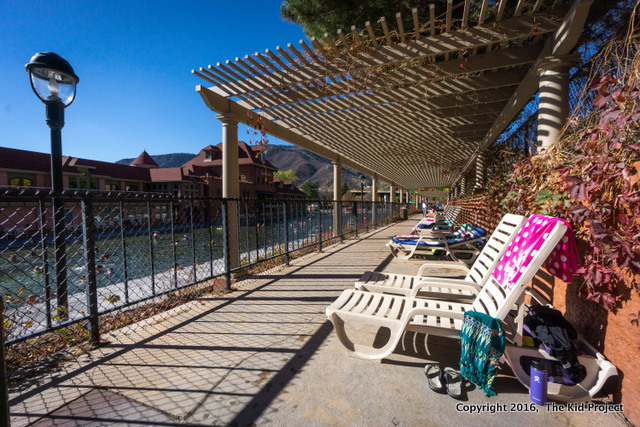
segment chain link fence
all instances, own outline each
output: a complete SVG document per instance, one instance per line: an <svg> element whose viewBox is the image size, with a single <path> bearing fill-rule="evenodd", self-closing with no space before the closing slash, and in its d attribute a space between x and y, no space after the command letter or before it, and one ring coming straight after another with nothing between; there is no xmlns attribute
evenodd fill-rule
<svg viewBox="0 0 640 427"><path fill-rule="evenodd" d="M167 195L122 193L72 193L54 197L49 192L8 189L2 191L0 202L0 286L5 307L3 324L9 370L14 369L78 343L98 341L99 334L128 325L209 293L225 293L235 281L249 278L258 271L284 263L297 254L320 250L327 245L398 219L401 207L412 206L388 203L356 202L314 200L181 198ZM54 215L54 205L58 207L58 216Z"/></svg>

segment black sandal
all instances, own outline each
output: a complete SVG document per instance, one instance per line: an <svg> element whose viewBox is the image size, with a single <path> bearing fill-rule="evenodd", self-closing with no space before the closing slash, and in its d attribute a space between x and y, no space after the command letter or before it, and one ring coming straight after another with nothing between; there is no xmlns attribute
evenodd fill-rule
<svg viewBox="0 0 640 427"><path fill-rule="evenodd" d="M456 399L460 399L462 395L462 378L460 374L456 371L448 367L444 369L444 381L446 384L446 388L447 394Z"/></svg>
<svg viewBox="0 0 640 427"><path fill-rule="evenodd" d="M424 370L428 381L429 388L436 392L440 393L444 393L446 389L443 379L443 375L438 364L434 363L427 363Z"/></svg>

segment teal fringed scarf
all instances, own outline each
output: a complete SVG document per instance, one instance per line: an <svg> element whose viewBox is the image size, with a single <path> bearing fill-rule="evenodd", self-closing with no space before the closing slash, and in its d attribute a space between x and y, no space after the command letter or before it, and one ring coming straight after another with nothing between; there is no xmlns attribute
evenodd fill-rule
<svg viewBox="0 0 640 427"><path fill-rule="evenodd" d="M492 386L499 365L499 361L504 351L506 343L505 337L499 320L485 314L473 311L465 311L464 316L464 321L461 332L461 349L460 372L463 377L481 387L487 397L497 395Z"/></svg>

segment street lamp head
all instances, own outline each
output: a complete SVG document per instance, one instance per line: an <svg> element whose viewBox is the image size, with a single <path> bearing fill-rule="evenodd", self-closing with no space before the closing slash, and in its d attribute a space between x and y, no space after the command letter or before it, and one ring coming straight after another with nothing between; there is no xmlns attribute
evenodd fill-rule
<svg viewBox="0 0 640 427"><path fill-rule="evenodd" d="M45 103L60 103L67 107L72 103L75 97L76 89L76 85L79 80L70 64L64 59L55 53L50 52L36 53L25 67L29 74L32 87L37 96Z"/></svg>
<svg viewBox="0 0 640 427"><path fill-rule="evenodd" d="M359 177L360 183L364 185L366 183L366 179L364 175L362 173Z"/></svg>

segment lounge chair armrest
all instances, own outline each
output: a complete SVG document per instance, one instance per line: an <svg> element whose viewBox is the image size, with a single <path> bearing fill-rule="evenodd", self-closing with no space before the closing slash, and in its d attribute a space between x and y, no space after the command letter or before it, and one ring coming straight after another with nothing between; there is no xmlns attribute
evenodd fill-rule
<svg viewBox="0 0 640 427"><path fill-rule="evenodd" d="M421 279L420 282L416 283L411 292L410 297L415 298L422 289L427 288L434 287L464 290L471 292L474 295L478 295L481 290L481 287L474 283L464 283L460 280L439 278L426 278L430 280Z"/></svg>
<svg viewBox="0 0 640 427"><path fill-rule="evenodd" d="M417 315L430 316L440 317L454 319L464 319L464 313L446 310L435 309L415 307L409 311L406 318L410 319Z"/></svg>
<svg viewBox="0 0 640 427"><path fill-rule="evenodd" d="M464 264L460 263L451 263L446 265L447 268L453 268L458 269L462 271L464 271L465 274L469 272L469 268ZM424 271L430 268L434 268L435 263L425 263L420 267L416 276L418 277L422 277L424 273ZM443 265L445 264L441 264L439 265Z"/></svg>

